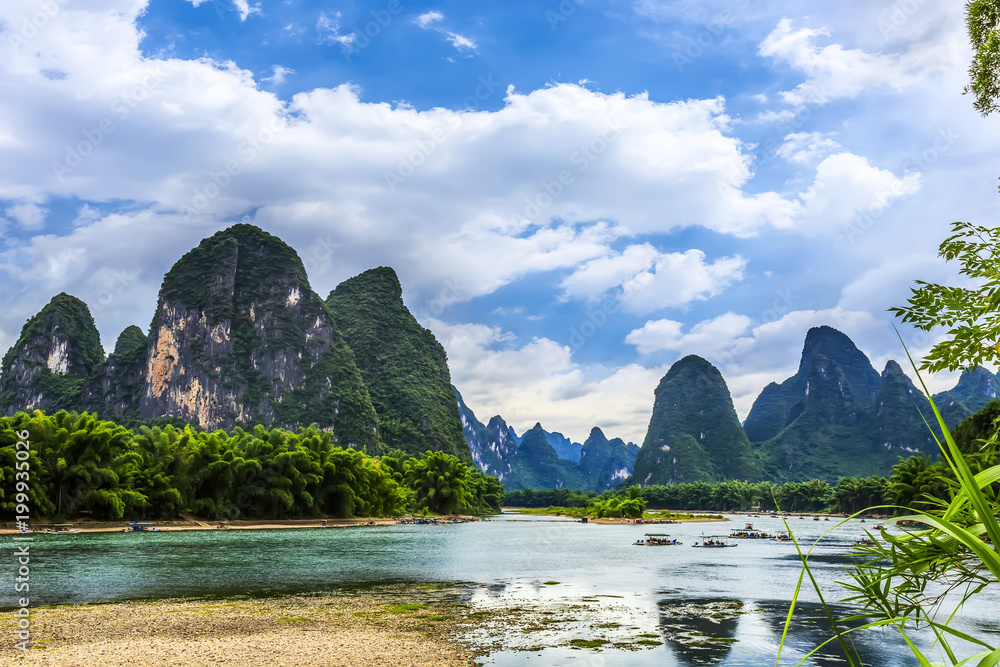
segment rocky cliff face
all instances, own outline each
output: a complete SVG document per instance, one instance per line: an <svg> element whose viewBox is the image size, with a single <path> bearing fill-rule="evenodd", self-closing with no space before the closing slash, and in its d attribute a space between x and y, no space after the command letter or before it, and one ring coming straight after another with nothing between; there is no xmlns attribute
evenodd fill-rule
<svg viewBox="0 0 1000 667"><path fill-rule="evenodd" d="M841 476L887 474L900 457L920 452L935 453L936 446L920 415L931 416L929 404L895 362L889 362L881 375L876 372L867 358L845 334L829 327L816 327L807 333L797 373L783 383L769 385L756 400L744 424L747 435L757 444L771 477L777 479L800 479L819 478L834 482Z"/></svg>
<svg viewBox="0 0 1000 667"><path fill-rule="evenodd" d="M62 293L53 298L43 309L25 324L17 341L3 358L0 381L0 412L9 416L20 410L40 410L54 412L62 409L79 410L85 383L104 361L104 354L93 318L86 304L75 297Z"/></svg>
<svg viewBox="0 0 1000 667"><path fill-rule="evenodd" d="M390 449L399 449L410 454L422 453L428 449L447 452L471 463L472 457L465 438L444 349L431 332L420 325L404 305L399 281L392 268L380 267L365 272L340 284L326 300L347 343L353 351L378 415L381 438Z"/></svg>
<svg viewBox="0 0 1000 667"><path fill-rule="evenodd" d="M88 381L83 393L83 408L87 411L92 412L121 423L127 423L139 417L139 406L145 384L148 361L147 354L148 339L138 326L133 325L126 328L117 339L114 351Z"/></svg>
<svg viewBox="0 0 1000 667"><path fill-rule="evenodd" d="M377 442L375 414L352 353L336 328L328 306L310 289L302 263L294 251L280 240L250 225L236 225L207 239L177 262L164 279L149 336L146 374L139 414L146 419L167 415L180 418L210 430L251 423L292 427L314 423L332 430L340 444L374 452Z"/></svg>
<svg viewBox="0 0 1000 667"><path fill-rule="evenodd" d="M905 458L913 454L933 453L937 448L934 437L923 420L934 426L934 433L941 439L941 431L936 425L932 409L925 395L916 388L897 362L889 360L881 376L881 384L873 402L870 419L866 429L888 454L894 453Z"/></svg>
<svg viewBox="0 0 1000 667"><path fill-rule="evenodd" d="M757 479L760 475L750 444L738 420L728 388L719 371L703 358L692 355L675 362L655 390L653 412L645 439L636 459L633 477L636 482L644 485L724 479Z"/></svg>
<svg viewBox="0 0 1000 667"><path fill-rule="evenodd" d="M455 389L465 438L468 444L473 462L479 470L496 477L502 482L507 483L511 480L511 462L517 450L518 444L512 430L500 416L495 416L484 426L476 417L474 413L465 403L457 389Z"/></svg>
<svg viewBox="0 0 1000 667"><path fill-rule="evenodd" d="M603 491L613 487L629 478L632 474L639 447L631 443L627 444L619 438L609 440L600 428L594 427L583 445L579 464L582 475L593 484L594 491Z"/></svg>

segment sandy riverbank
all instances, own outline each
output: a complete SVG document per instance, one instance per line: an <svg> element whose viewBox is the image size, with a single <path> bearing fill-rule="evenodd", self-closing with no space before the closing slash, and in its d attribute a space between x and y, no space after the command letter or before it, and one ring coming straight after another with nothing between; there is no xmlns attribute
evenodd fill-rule
<svg viewBox="0 0 1000 667"><path fill-rule="evenodd" d="M7 642L0 644L0 664L70 667L100 665L217 665L262 666L266 665L397 666L407 665L472 666L474 654L453 639L461 623L469 623L470 610L460 599L460 590L452 587L411 585L351 592L270 598L234 598L214 600L165 600L48 607L33 610L33 628L37 640L27 656Z"/></svg>
<svg viewBox="0 0 1000 667"><path fill-rule="evenodd" d="M673 519L659 523L654 519L645 519L643 523L638 523L633 519L597 518L590 518L587 522L608 525L620 525L624 524L645 525L670 525L670 523L696 523L719 522L726 522L730 520L726 518L707 518L677 519Z"/></svg>
<svg viewBox="0 0 1000 667"><path fill-rule="evenodd" d="M226 522L227 529L244 530L313 528L321 528L321 519L301 519L299 520L263 521L235 520ZM184 521L155 522L154 528L159 528L161 532L219 530L219 521L197 520L193 519ZM127 529L127 522L80 522L73 524L72 528L83 533L99 533L122 532ZM374 525L392 525L396 523L395 518L353 518L349 519L327 519L327 528L338 528ZM6 526L0 529L0 535L8 535L21 534L19 530ZM46 524L40 523L32 527L39 530Z"/></svg>

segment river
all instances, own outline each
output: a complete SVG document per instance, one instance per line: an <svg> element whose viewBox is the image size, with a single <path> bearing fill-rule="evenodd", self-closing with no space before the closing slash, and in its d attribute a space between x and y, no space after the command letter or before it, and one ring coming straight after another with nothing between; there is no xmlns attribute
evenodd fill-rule
<svg viewBox="0 0 1000 667"><path fill-rule="evenodd" d="M111 533L37 537L32 547L32 604L80 603L126 599L319 591L378 582L468 582L468 602L484 608L546 605L579 610L579 622L546 629L530 640L514 641L485 660L492 665L699 665L752 666L774 663L784 620L801 568L792 543L746 540L729 549L693 549L688 545L703 535L724 534L752 520L755 527L772 533L785 528L779 519L734 517L728 522L650 526L585 524L556 518L505 514L491 521L456 525L384 526L332 529L195 531L142 534ZM835 581L845 579L846 551L875 522L852 520L825 538L810 559L826 600L837 601L845 595ZM791 665L830 634L816 596L807 580L785 652ZM917 664L899 636L892 631L866 631L855 641L866 666L877 667ZM993 585L960 620L960 626L996 646L1000 641L1000 599ZM809 544L836 523L793 519L789 522L800 542ZM684 546L640 547L632 544L646 532L665 532L682 542ZM596 631L609 642L595 651L567 648L563 640L569 636L593 637ZM614 648L615 639L625 635L650 637L650 648L639 652ZM833 648L806 664L821 666L846 664ZM12 577L10 562L3 562L5 578Z"/></svg>

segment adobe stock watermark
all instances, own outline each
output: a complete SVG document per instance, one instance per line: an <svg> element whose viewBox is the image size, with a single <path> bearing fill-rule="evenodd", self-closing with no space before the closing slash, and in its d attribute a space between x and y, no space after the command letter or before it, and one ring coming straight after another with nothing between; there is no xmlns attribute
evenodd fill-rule
<svg viewBox="0 0 1000 667"><path fill-rule="evenodd" d="M30 590L30 548L33 538L29 535L18 535L13 538L17 572L13 588L17 602L14 613L14 624L15 648L27 654L30 648L32 619L28 594ZM16 461L14 507L17 528L26 534L29 530L30 510L29 504L30 477L31 473L29 460L31 447L29 438L30 434L26 429L16 433L15 456Z"/></svg>
<svg viewBox="0 0 1000 667"><path fill-rule="evenodd" d="M539 190L535 195L527 197L521 216L514 215L514 222L518 225L530 224L540 216L568 190L576 181L577 175L586 172L594 162L607 152L609 148L621 135L628 126L617 117L607 121L603 130L591 140L581 145L570 154L569 162L573 169L562 169L550 179L543 179L539 184Z"/></svg>
<svg viewBox="0 0 1000 667"><path fill-rule="evenodd" d="M447 307L461 301L467 290L465 285L457 278L450 278L443 281L443 285L435 297L428 305L428 309L432 315L436 317L441 315Z"/></svg>
<svg viewBox="0 0 1000 667"><path fill-rule="evenodd" d="M477 80L478 84L470 95L465 98L462 104L452 109L458 113L451 117L449 127L436 127L423 138L414 140L413 148L398 158L396 168L392 171L385 171L384 176L387 187L393 193L399 186L416 173L419 168L426 164L437 151L439 147L448 141L464 124L462 113L477 111L483 101L487 101L500 85L491 75L480 75Z"/></svg>
<svg viewBox="0 0 1000 667"><path fill-rule="evenodd" d="M86 300L93 312L97 313L102 311L109 307L116 299L121 294L131 285L136 281L137 275L128 273L124 270L111 270L105 274L102 288L98 292L95 298L91 298Z"/></svg>
<svg viewBox="0 0 1000 667"><path fill-rule="evenodd" d="M853 244L873 227L889 207L890 201L906 194L902 180L894 179L890 187L878 193L872 203L858 214L856 220L845 228L837 237L837 244L843 241ZM924 173L952 148L959 138L951 126L944 128L939 128L933 142L923 150L907 158L900 167L906 176Z"/></svg>
<svg viewBox="0 0 1000 667"><path fill-rule="evenodd" d="M564 22L575 13L578 7L583 4L583 0L561 0L554 9L550 8L545 11L544 16L549 25L552 30L556 29L558 25Z"/></svg>
<svg viewBox="0 0 1000 667"><path fill-rule="evenodd" d="M882 13L877 21L877 25L883 38L887 38L893 33L898 31L926 4L927 0L901 0L892 5L892 7Z"/></svg>
<svg viewBox="0 0 1000 667"><path fill-rule="evenodd" d="M302 256L303 265L310 280L323 275L332 267L333 263L334 252L338 244L334 240L332 235L327 235L325 238L317 237Z"/></svg>
<svg viewBox="0 0 1000 667"><path fill-rule="evenodd" d="M238 145L235 158L228 160L219 170L210 170L207 178L201 186L195 188L194 193L188 205L182 205L178 208L183 215L189 216L205 210L211 202L222 194L243 171L246 166L254 161L257 157L288 126L282 117L273 116L254 133L248 136Z"/></svg>
<svg viewBox="0 0 1000 667"><path fill-rule="evenodd" d="M16 52L40 33L60 12L62 8L69 0L36 0L33 4L38 8L22 20L20 24L13 27L9 34L8 41L11 51Z"/></svg>
<svg viewBox="0 0 1000 667"><path fill-rule="evenodd" d="M671 57L678 72L682 72L686 66L692 64L721 39L724 34L732 25L738 16L738 12L746 10L750 5L749 0L732 0L732 7L725 9L714 18L703 24L703 28L693 37L688 35L682 50L676 49Z"/></svg>
<svg viewBox="0 0 1000 667"><path fill-rule="evenodd" d="M66 146L63 162L54 161L51 166L54 174L61 182L78 167L105 142L106 138L118 128L115 121L124 122L141 103L148 99L150 92L159 86L165 76L159 63L155 67L146 69L140 83L115 98L110 107L111 115L105 116L92 127L82 131L82 139L75 144Z"/></svg>
<svg viewBox="0 0 1000 667"><path fill-rule="evenodd" d="M342 52L346 60L350 62L352 58L367 49L383 32L403 10L402 0L390 0L382 9L370 11L371 20L366 21L361 28L353 27L348 35L335 38L342 45Z"/></svg>

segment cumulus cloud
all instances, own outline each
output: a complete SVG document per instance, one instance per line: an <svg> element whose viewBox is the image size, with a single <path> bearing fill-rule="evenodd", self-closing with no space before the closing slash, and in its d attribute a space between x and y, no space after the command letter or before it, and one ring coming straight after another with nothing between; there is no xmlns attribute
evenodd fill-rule
<svg viewBox="0 0 1000 667"><path fill-rule="evenodd" d="M826 134L819 132L797 132L785 136L784 142L776 151L777 155L791 162L801 164L811 164L817 160L824 158L838 149L840 145Z"/></svg>
<svg viewBox="0 0 1000 667"><path fill-rule="evenodd" d="M279 85L285 82L287 76L295 73L295 69L288 68L278 65L272 65L272 72L271 76L261 78L261 82L267 82L273 85Z"/></svg>
<svg viewBox="0 0 1000 667"><path fill-rule="evenodd" d="M815 180L808 190L800 195L800 217L799 228L808 233L828 232L852 223L856 223L859 215L866 212L879 214L890 205L893 200L913 194L919 190L922 180L921 174L916 172L906 174L901 178L888 170L877 168L866 158L851 153L843 152L826 157L817 167Z"/></svg>
<svg viewBox="0 0 1000 667"><path fill-rule="evenodd" d="M683 252L662 253L649 244L628 246L623 252L591 260L583 264L562 282L565 297L596 299L612 289L626 312L644 314L667 307L683 306L695 300L704 300L719 293L731 283L742 279L746 262L739 256L721 258L709 264L703 251L694 249Z"/></svg>
<svg viewBox="0 0 1000 667"><path fill-rule="evenodd" d="M914 45L906 54L890 54L872 53L859 49L848 49L837 43L821 47L816 44L817 38L832 36L829 29L794 28L792 20L784 18L760 44L758 50L759 55L783 62L806 75L806 80L791 91L781 91L780 96L785 103L797 106L808 104L822 105L839 98L854 98L865 91L877 88L889 88L900 89L915 83L928 74L928 68L940 54L937 49L922 44Z"/></svg>
<svg viewBox="0 0 1000 667"><path fill-rule="evenodd" d="M428 324L447 350L453 383L461 391L466 402L483 422L498 413L521 434L539 420L547 430L560 432L581 443L593 426L600 426L609 437L621 437L627 441L642 442L651 411L655 386L666 370L662 367L647 368L633 364L589 378L573 360L570 348L545 338L537 338L521 343L499 328L475 324L451 325L433 319Z"/></svg>

